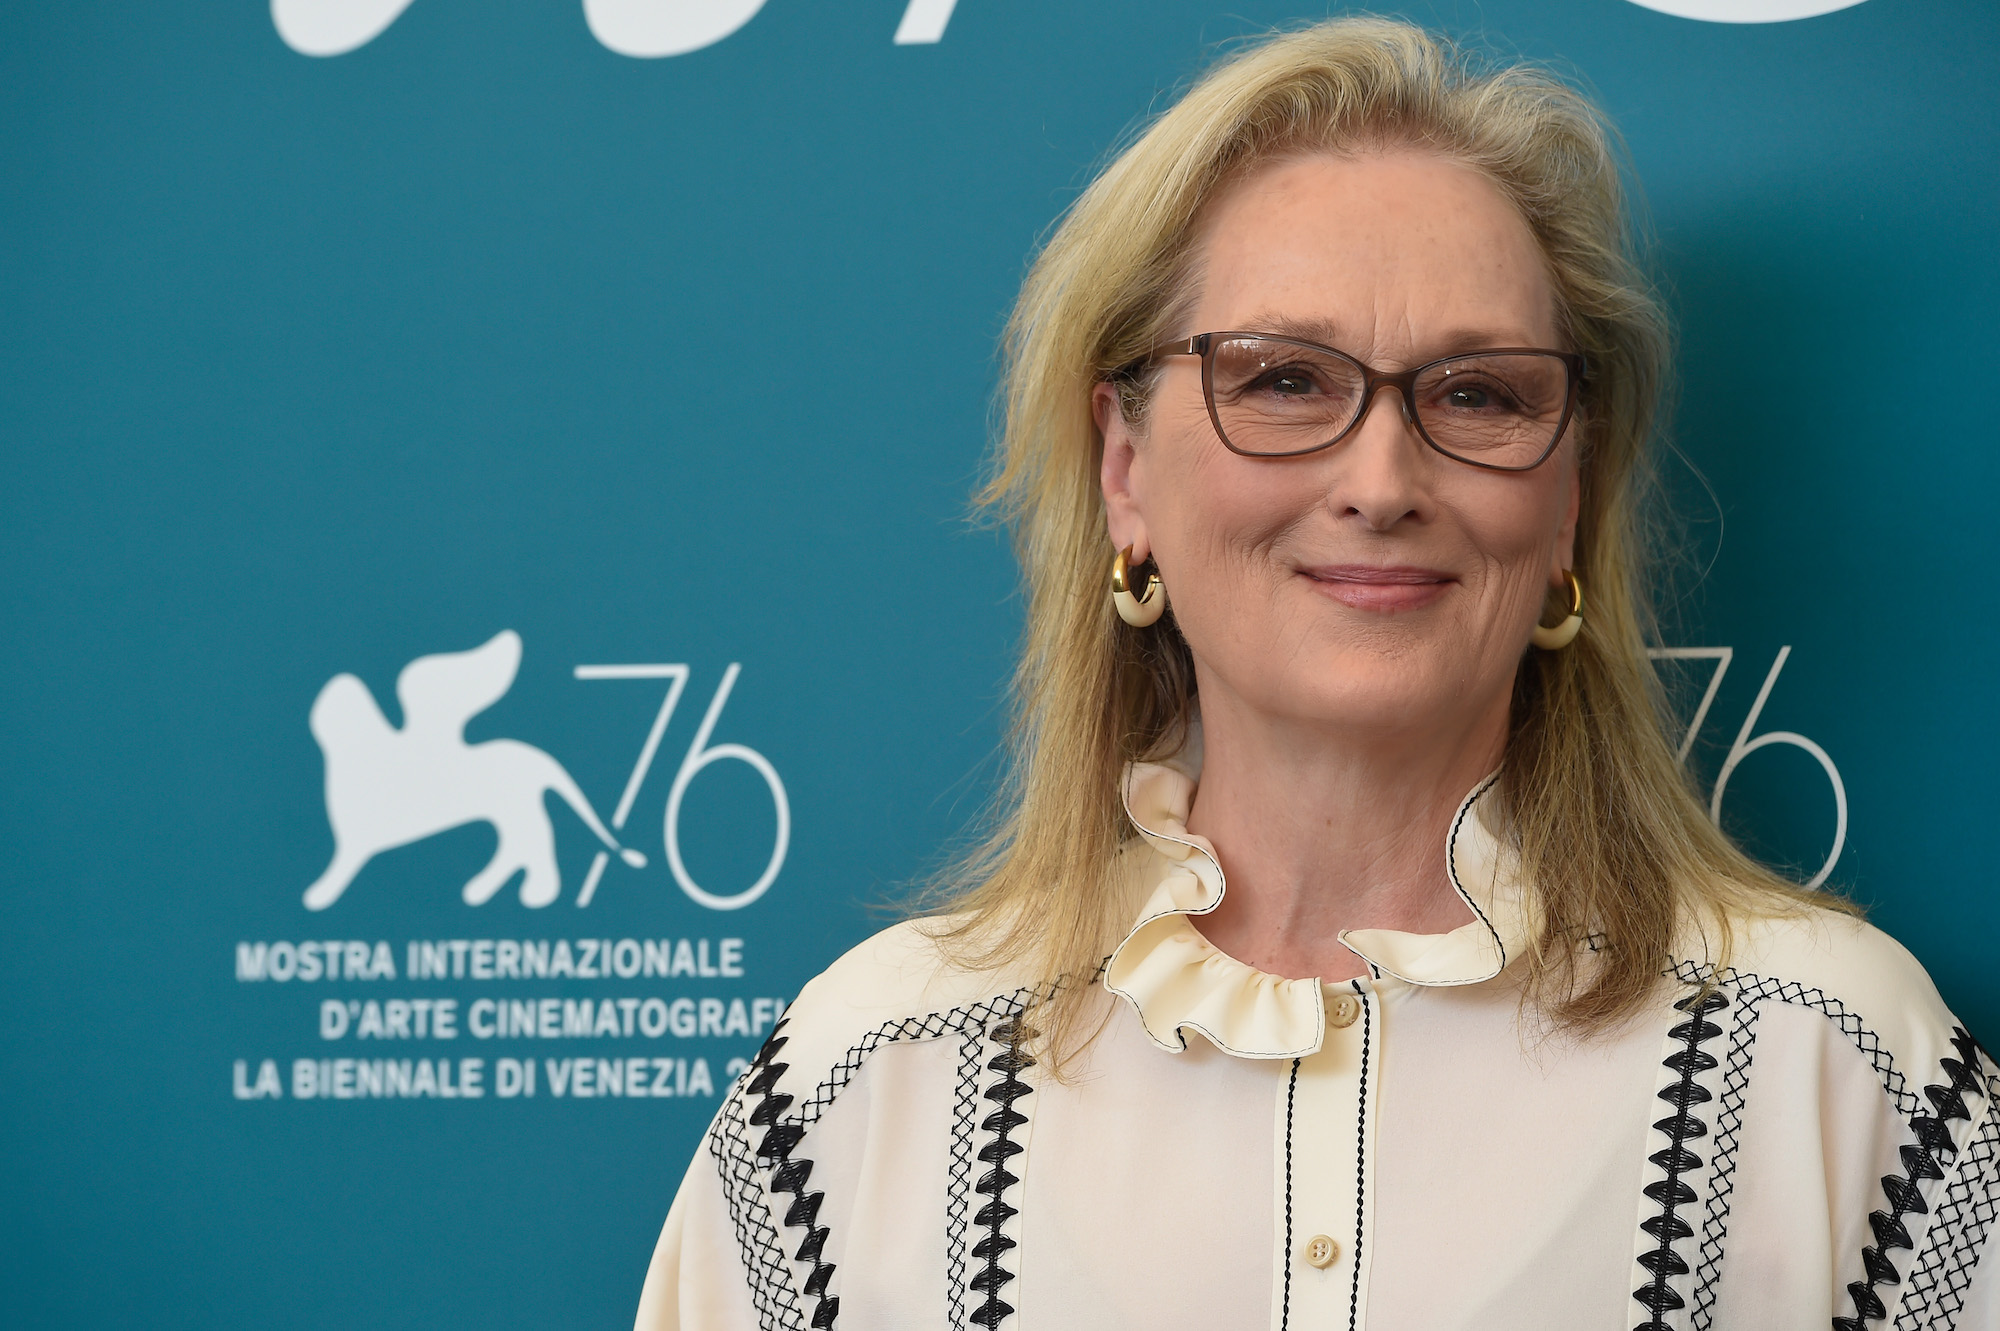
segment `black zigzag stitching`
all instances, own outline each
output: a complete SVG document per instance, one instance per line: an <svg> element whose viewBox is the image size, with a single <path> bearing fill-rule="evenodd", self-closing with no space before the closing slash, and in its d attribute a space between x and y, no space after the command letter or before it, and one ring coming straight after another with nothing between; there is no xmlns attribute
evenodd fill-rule
<svg viewBox="0 0 2000 1331"><path fill-rule="evenodd" d="M1910 1274L1907 1293L1895 1324L1896 1331L1946 1331L1958 1325L1972 1277L2000 1209L2000 1080L1989 1076L1987 1089L1988 1109L1979 1132L1969 1141L1950 1184L1938 1199L1923 1254Z"/></svg>
<svg viewBox="0 0 2000 1331"><path fill-rule="evenodd" d="M984 1030L989 1023L1022 1013L1027 1007L1051 997L1061 982L1039 986L1024 986L1012 992L946 1011L888 1021L865 1035L846 1051L788 1121L809 1128L839 1096L871 1054L884 1045Z"/></svg>
<svg viewBox="0 0 2000 1331"><path fill-rule="evenodd" d="M974 1120L978 1097L979 1058L984 1042L984 1031L974 1028L962 1037L952 1116L950 1161L946 1189L946 1251L945 1274L949 1314L947 1326L956 1329L964 1324L966 1280L965 1266L966 1224L973 1158Z"/></svg>
<svg viewBox="0 0 2000 1331"><path fill-rule="evenodd" d="M1722 1076L1722 1090L1716 1109L1712 1150L1709 1157L1710 1198L1696 1261L1697 1280L1689 1322L1691 1331L1711 1331L1726 1241L1740 1133L1746 1104L1750 1071L1761 1005L1753 1003L1739 1003Z"/></svg>
<svg viewBox="0 0 2000 1331"><path fill-rule="evenodd" d="M745 1265L751 1298L761 1331L803 1331L806 1324L804 1308L795 1291L778 1232L767 1204L758 1161L754 1158L743 1119L744 1080L739 1080L725 1101L709 1139L709 1148L717 1163L735 1235ZM780 1022L758 1058L765 1062L782 1044Z"/></svg>
<svg viewBox="0 0 2000 1331"><path fill-rule="evenodd" d="M1013 1106L1018 1100L1034 1092L1018 1075L1037 1062L1020 1047L1034 1033L1025 1030L1018 1015L993 1027L992 1038L1006 1046L987 1066L1001 1075L983 1096L998 1106L981 1124L981 1129L995 1135L979 1152L979 1159L992 1167L974 1187L989 1200L974 1217L974 1224L987 1230L973 1250L974 1259L983 1259L985 1266L972 1278L971 1288L985 1296L985 1301L967 1320L991 1331L1015 1310L1000 1297L1002 1288L1015 1277L1001 1265L1005 1253L1017 1244L1002 1232L1007 1221L1019 1212L1005 1200L1006 1191L1020 1179L1007 1168L1012 1158L1026 1148L1011 1139L1012 1132L1029 1120Z"/></svg>
<svg viewBox="0 0 2000 1331"><path fill-rule="evenodd" d="M1813 1008L1831 1020L1873 1067L1886 1093L1906 1120L1920 1113L1922 1105L1879 1037L1840 1001L1830 997L1818 988L1748 972L1682 961L1673 968L1671 975L1689 984L1714 984L1729 989L1739 1004L1774 999L1796 1006Z"/></svg>
<svg viewBox="0 0 2000 1331"><path fill-rule="evenodd" d="M1862 1331L1869 1321L1885 1318L1887 1309L1874 1286L1901 1282L1889 1250L1911 1246L1904 1216L1926 1214L1921 1182L1940 1178L1954 1154L1949 1119L1972 1117L1963 1102L1966 1092L1979 1093L1994 1107L1984 1128L1973 1138L1926 1234L1926 1253L1910 1276L1910 1292L1896 1325L1897 1331L1926 1331L1949 1326L1962 1302L1984 1236L2000 1208L2000 1121L2000 1082L1979 1070L1983 1052L1963 1027L1953 1027L1953 1043L1960 1057L1940 1059L1945 1081L1925 1085L1921 1097L1913 1091L1879 1036L1841 1002L1804 983L1682 961L1670 973L1685 982L1720 984L1732 990L1740 1007L1771 999L1817 1010L1830 1019L1873 1067L1884 1091L1916 1136L1917 1144L1901 1148L1905 1173L1883 1177L1882 1186L1890 1209L1871 1212L1870 1223L1876 1242L1863 1248L1864 1280L1848 1284L1855 1315L1831 1319L1833 1331Z"/></svg>
<svg viewBox="0 0 2000 1331"><path fill-rule="evenodd" d="M947 1011L884 1022L850 1047L802 1103L775 1089L790 1065L774 1061L789 1039L783 1032L790 1019L781 1020L723 1108L708 1143L719 1168L762 1331L798 1331L835 1326L840 1299L827 1293L836 1267L822 1259L829 1228L817 1223L823 1193L805 1191L814 1165L795 1153L806 1132L831 1106L873 1052L887 1044L965 1034L973 1068L961 1070L963 1113L968 1122L972 1111L970 1086L976 1085L976 1051L989 1022L1014 1016L1055 993L1060 983L1032 986ZM811 1265L805 1293L817 1301L809 1321L793 1287L789 1267L758 1174L770 1168L769 1192L792 1195L784 1222L808 1230L794 1257ZM748 1094L762 1097L749 1122L766 1130L753 1152L742 1118L740 1099ZM952 1170L953 1199L959 1198L971 1169ZM962 1309L962 1296L954 1283L950 1312ZM964 1205L958 1201L955 1214L963 1216Z"/></svg>
<svg viewBox="0 0 2000 1331"><path fill-rule="evenodd" d="M1972 1119L1964 1099L1967 1094L1986 1095L1979 1051L1969 1032L1955 1026L1952 1042L1960 1057L1940 1059L1945 1082L1925 1086L1924 1093L1936 1112L1913 1117L1910 1124L1918 1142L1899 1148L1905 1172L1882 1177L1881 1183L1890 1209L1871 1212L1869 1220L1876 1242L1863 1248L1864 1280L1851 1282L1846 1287L1854 1306L1854 1316L1832 1318L1832 1331L1864 1331L1868 1322L1885 1318L1888 1310L1874 1286L1902 1284L1902 1276L1887 1254L1892 1249L1914 1247L1902 1217L1930 1213L1921 1191L1923 1180L1943 1180L1944 1168L1958 1153L1952 1139L1951 1119Z"/></svg>
<svg viewBox="0 0 2000 1331"><path fill-rule="evenodd" d="M1657 1242L1655 1247L1639 1255L1638 1261L1652 1277L1632 1295L1651 1314L1634 1331L1668 1331L1663 1314L1685 1306L1685 1300L1671 1285L1672 1277L1686 1273L1689 1268L1673 1247L1679 1239L1691 1236L1694 1230L1678 1212L1698 1199L1683 1177L1703 1164L1685 1145L1708 1134L1706 1124L1692 1110L1713 1097L1696 1079L1700 1073L1718 1065L1715 1057L1700 1048L1701 1043L1722 1033L1720 1027L1706 1020L1708 1015L1728 1005L1729 999L1712 988L1674 1003L1688 1018L1669 1030L1669 1037L1682 1045L1662 1062L1679 1077L1656 1094L1675 1111L1652 1126L1667 1135L1670 1144L1648 1158L1663 1171L1663 1177L1644 1187L1644 1194L1659 1204L1661 1213L1644 1221L1640 1227Z"/></svg>
<svg viewBox="0 0 2000 1331"><path fill-rule="evenodd" d="M807 1297L817 1300L809 1325L816 1329L832 1327L838 1314L839 1299L827 1292L836 1267L823 1259L823 1249L830 1230L815 1223L825 1194L805 1190L813 1169L812 1160L792 1155L804 1135L804 1127L782 1122L780 1117L794 1098L776 1090L776 1083L789 1066L775 1060L788 1038L780 1034L782 1021L754 1060L745 1093L763 1097L750 1117L750 1123L767 1129L755 1152L757 1161L773 1168L770 1190L777 1194L790 1194L794 1197L783 1221L789 1227L804 1227L807 1232L793 1258L812 1267L804 1289Z"/></svg>

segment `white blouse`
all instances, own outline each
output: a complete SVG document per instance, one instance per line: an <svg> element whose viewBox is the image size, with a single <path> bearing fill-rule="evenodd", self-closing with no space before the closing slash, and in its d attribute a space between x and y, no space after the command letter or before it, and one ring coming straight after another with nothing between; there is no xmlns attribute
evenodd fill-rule
<svg viewBox="0 0 2000 1331"><path fill-rule="evenodd" d="M1127 776L1126 803L1140 834L1123 856L1145 908L1091 989L1103 1030L1062 1082L1042 1076L1012 1020L1038 992L1032 977L945 965L917 922L878 933L810 983L718 1111L668 1215L641 1297L638 1331L804 1328L1374 1328L1401 1331L2000 1329L1993 1218L2000 1207L2000 1078L1909 954L1876 929L1834 912L1739 924L1731 965L1719 970L1689 947L1656 1010L1610 1034L1578 1042L1524 1018L1513 960L1532 931L1511 858L1478 811L1486 782L1460 808L1446 853L1452 881L1475 920L1439 936L1359 929L1341 936L1370 973L1337 985L1268 976L1214 949L1187 918L1215 909L1226 888L1213 847L1184 828L1194 780L1170 766L1139 765Z"/></svg>

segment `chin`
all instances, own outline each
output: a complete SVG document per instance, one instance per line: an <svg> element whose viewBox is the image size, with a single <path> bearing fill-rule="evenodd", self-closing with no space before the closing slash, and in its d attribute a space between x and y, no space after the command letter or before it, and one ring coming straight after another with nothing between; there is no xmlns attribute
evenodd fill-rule
<svg viewBox="0 0 2000 1331"><path fill-rule="evenodd" d="M1316 657L1308 673L1278 681L1287 703L1276 709L1310 725L1356 730L1400 731L1433 723L1441 713L1457 710L1464 705L1463 672L1449 669L1444 662L1411 652L1386 652L1352 647Z"/></svg>

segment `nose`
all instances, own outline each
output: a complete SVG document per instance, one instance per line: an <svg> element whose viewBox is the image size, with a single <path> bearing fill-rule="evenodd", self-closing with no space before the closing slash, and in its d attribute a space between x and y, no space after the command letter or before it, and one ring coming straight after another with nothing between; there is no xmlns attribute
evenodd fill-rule
<svg viewBox="0 0 2000 1331"><path fill-rule="evenodd" d="M1362 417L1345 440L1329 452L1338 461L1327 501L1337 517L1358 519L1374 531L1389 531L1406 520L1423 521L1429 517L1430 501L1427 485L1426 446L1417 434L1404 394L1395 385L1379 384L1364 407ZM1387 411L1379 410L1384 392L1391 398Z"/></svg>

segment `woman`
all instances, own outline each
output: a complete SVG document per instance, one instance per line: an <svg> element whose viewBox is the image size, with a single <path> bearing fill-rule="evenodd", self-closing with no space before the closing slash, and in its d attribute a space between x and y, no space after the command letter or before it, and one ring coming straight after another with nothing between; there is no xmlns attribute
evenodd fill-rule
<svg viewBox="0 0 2000 1331"><path fill-rule="evenodd" d="M1340 20L1274 39L1216 68L1085 192L1034 267L1011 324L1007 431L990 499L1014 518L1032 595L1019 694L1019 770L1002 828L947 911L873 937L809 985L718 1115L671 1210L643 1293L639 1328L886 1327L1814 1328L2000 1326L1988 1231L2000 1194L1994 1070L1895 942L1751 863L1710 824L1664 739L1646 641L1638 504L1668 343L1658 307L1627 254L1616 169L1600 121L1578 95L1533 70L1474 71L1416 28Z"/></svg>

